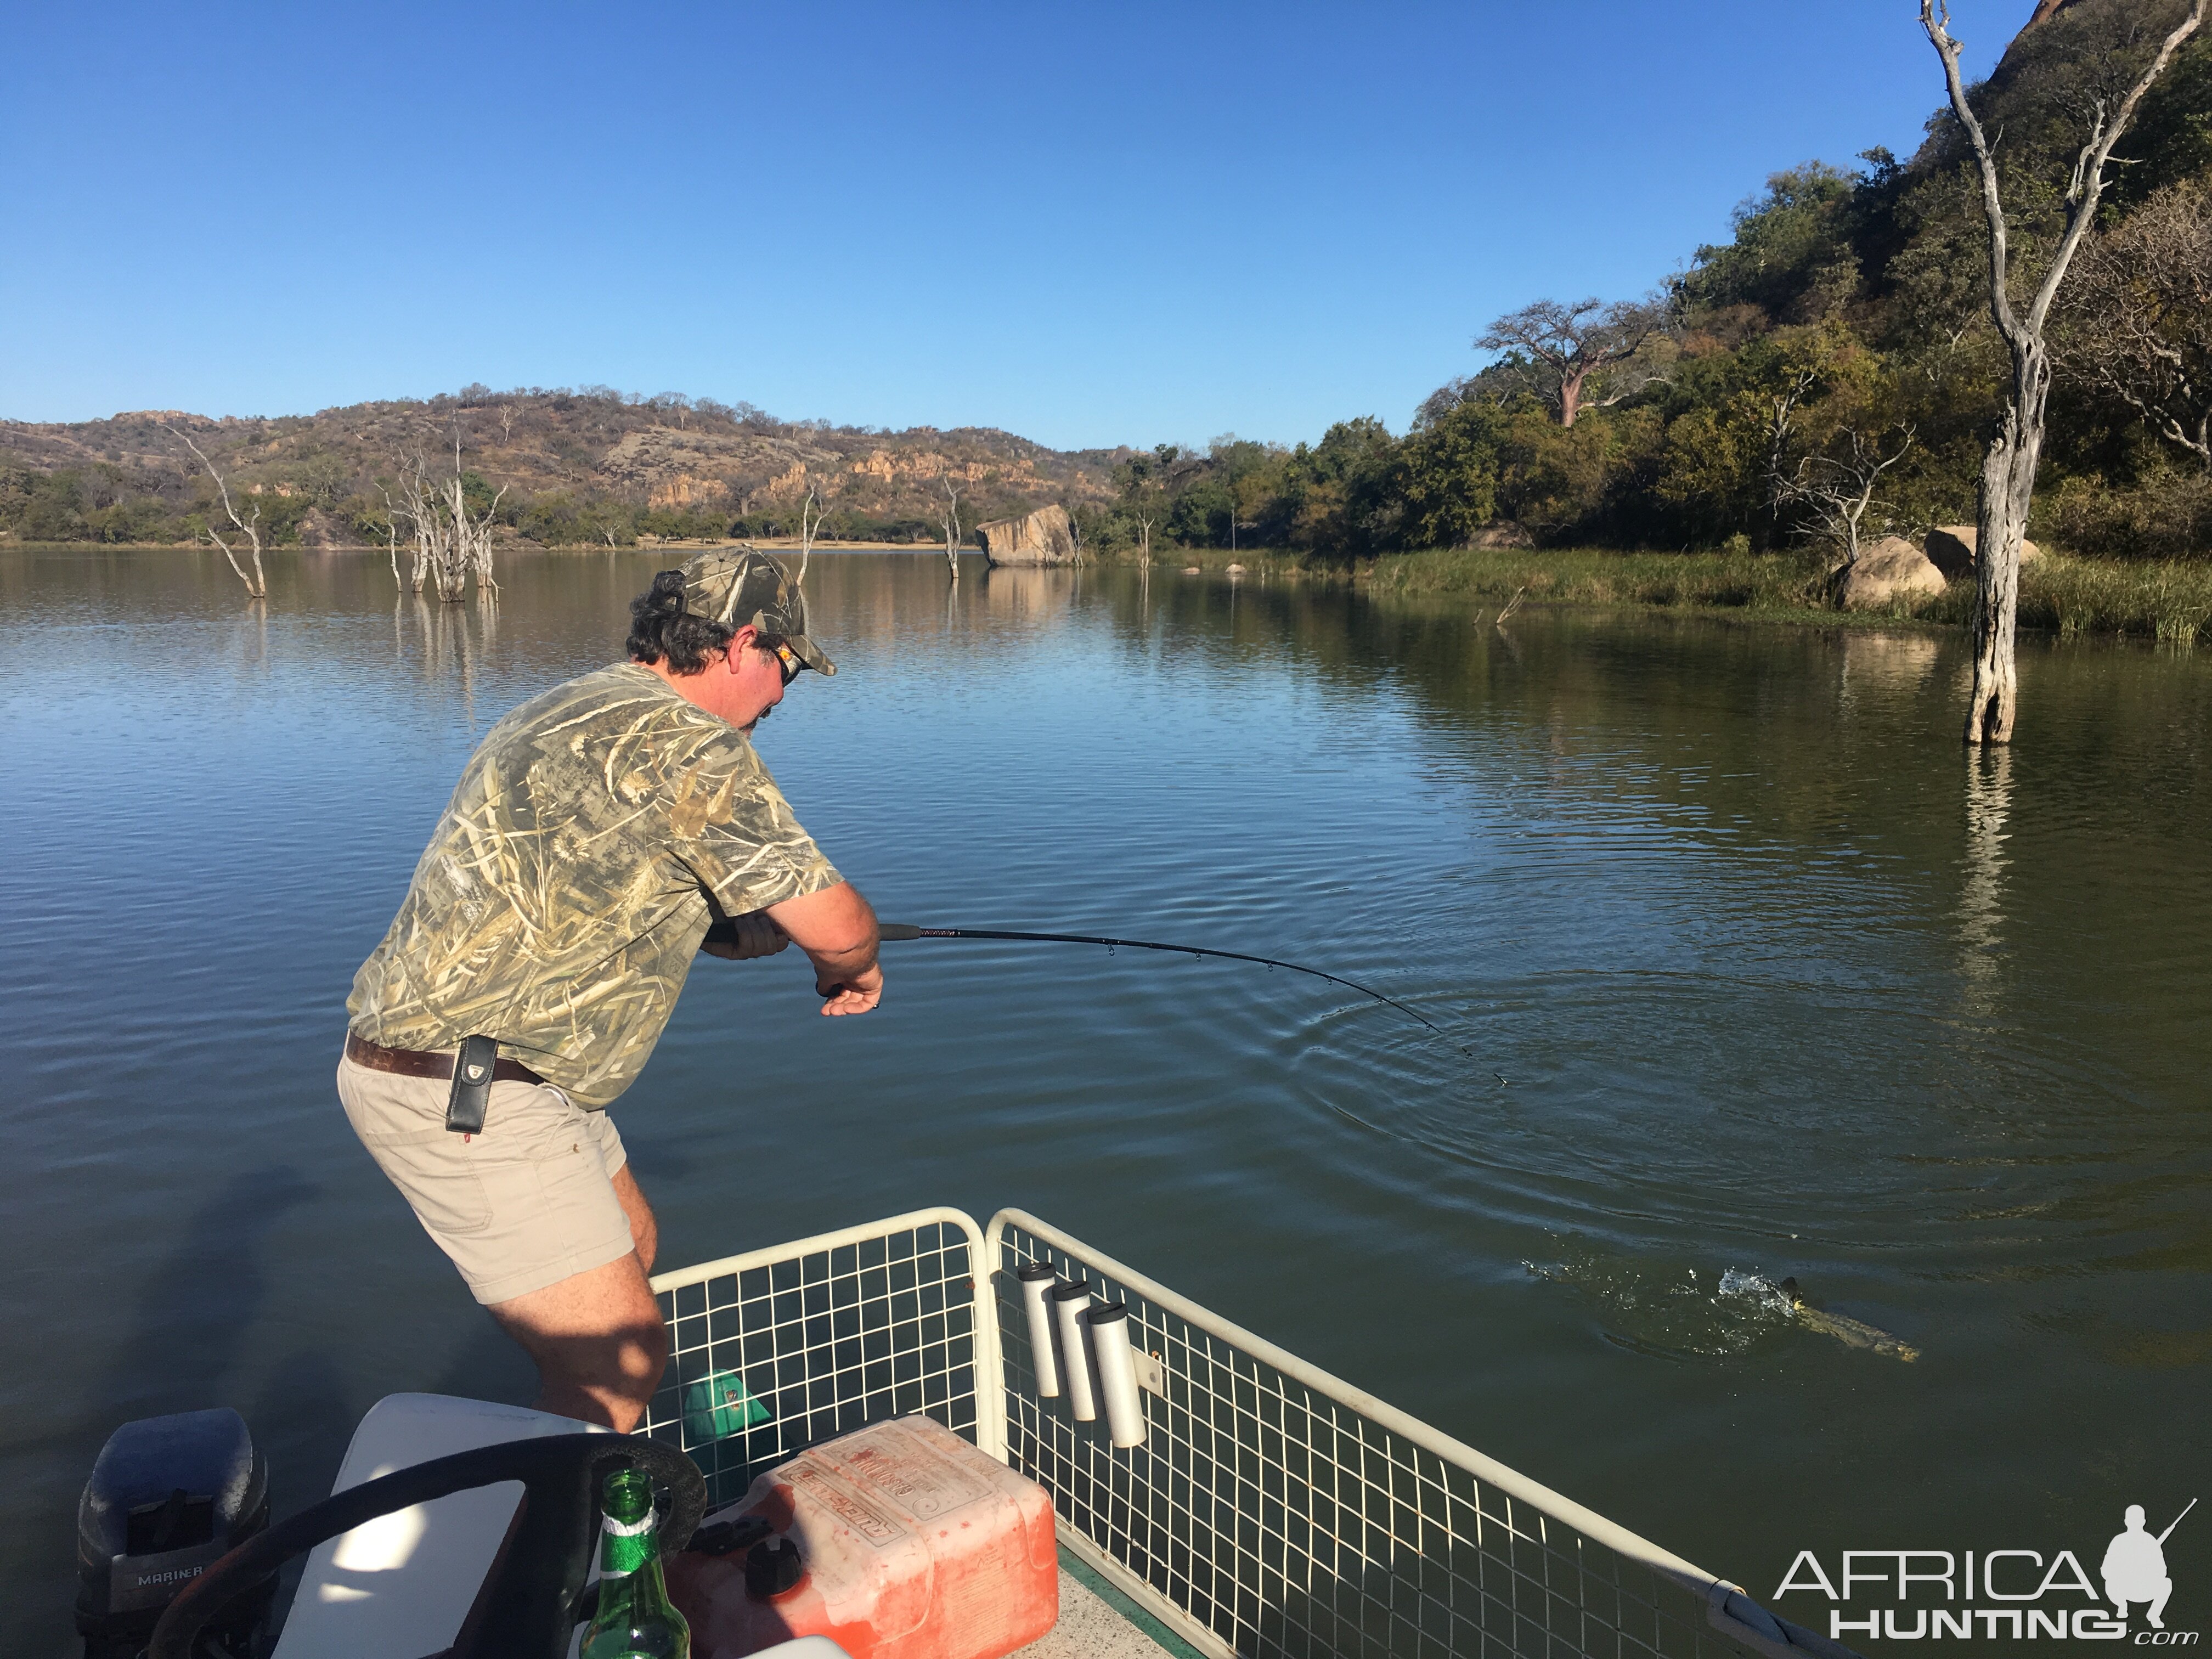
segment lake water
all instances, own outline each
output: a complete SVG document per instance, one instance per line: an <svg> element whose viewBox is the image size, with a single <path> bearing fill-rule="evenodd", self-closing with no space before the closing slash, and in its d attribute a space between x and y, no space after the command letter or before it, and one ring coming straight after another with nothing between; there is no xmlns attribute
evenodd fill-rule
<svg viewBox="0 0 2212 1659"><path fill-rule="evenodd" d="M616 1111L673 1266L926 1204L1019 1205L1766 1598L1802 1549L2071 1547L2092 1569L2130 1502L2163 1522L2212 1485L2203 1418L2212 1365L2212 1115L2204 1018L2212 973L2212 661L2097 644L2028 644L2021 742L1987 759L1959 746L1960 640L1524 611L1498 633L1457 610L1370 601L1339 589L1115 571L969 573L948 592L941 559L862 554L817 559L808 582L836 679L805 677L758 739L803 820L888 920L1180 939L1312 963L1415 1004L1474 1059L1387 1008L1297 974L1126 951L927 942L887 947L887 1000L866 1019L821 1020L803 963L701 963L659 1053ZM465 755L507 707L617 653L627 603L660 560L628 553L517 562L495 611L396 599L380 560L280 557L265 612L203 556L0 553L0 1122L15 1171L0 1218L8 1340L0 1349L0 1643L9 1653L67 1653L75 1496L105 1435L130 1417L226 1403L244 1412L270 1457L280 1514L325 1492L355 1419L384 1393L421 1388L526 1401L532 1382L351 1137L331 1087L349 976L384 929ZM1813 1302L1914 1344L1916 1364L1844 1346L1723 1276L1796 1277ZM2169 1542L2178 1626L2197 1627L2212 1590L2212 1514ZM1826 1601L1793 1595L1780 1610L1826 1629Z"/></svg>

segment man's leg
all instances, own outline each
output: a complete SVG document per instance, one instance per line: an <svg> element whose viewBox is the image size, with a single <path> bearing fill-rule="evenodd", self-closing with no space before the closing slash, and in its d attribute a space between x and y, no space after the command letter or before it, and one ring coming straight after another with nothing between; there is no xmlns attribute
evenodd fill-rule
<svg viewBox="0 0 2212 1659"><path fill-rule="evenodd" d="M657 1250L657 1222L626 1163L610 1179L631 1231L635 1254L491 1307L488 1310L532 1357L540 1370L541 1389L535 1408L629 1431L641 1419L665 1367L666 1330L647 1279Z"/></svg>
<svg viewBox="0 0 2212 1659"><path fill-rule="evenodd" d="M2172 1586L2170 1577L2155 1581L2155 1595L2148 1609L2148 1621L2154 1629L2163 1629L2162 1612L2171 1595Z"/></svg>
<svg viewBox="0 0 2212 1659"><path fill-rule="evenodd" d="M611 1178L614 1192L629 1222L636 1255L643 1273L650 1276L657 1254L657 1220L626 1163Z"/></svg>
<svg viewBox="0 0 2212 1659"><path fill-rule="evenodd" d="M537 1363L542 1384L535 1408L629 1432L641 1419L666 1364L666 1330L638 1258L633 1255L489 1307L489 1311Z"/></svg>
<svg viewBox="0 0 2212 1659"><path fill-rule="evenodd" d="M540 1408L628 1431L641 1418L665 1364L665 1333L646 1277L658 1244L653 1214L629 1172L612 1123L602 1114L580 1111L556 1089L504 1082L494 1085L484 1133L462 1138L444 1130L445 1084L369 1071L349 1060L340 1064L337 1082L349 1119L379 1164L406 1197L425 1230L460 1269L475 1296L538 1364L541 1379Z"/></svg>

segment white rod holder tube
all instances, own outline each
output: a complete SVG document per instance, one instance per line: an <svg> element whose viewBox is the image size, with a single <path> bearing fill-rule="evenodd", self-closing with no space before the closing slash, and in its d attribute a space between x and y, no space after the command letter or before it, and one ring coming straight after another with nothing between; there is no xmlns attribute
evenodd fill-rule
<svg viewBox="0 0 2212 1659"><path fill-rule="evenodd" d="M1059 1340L1059 1352L1062 1380L1073 1418L1078 1422L1094 1422L1097 1415L1092 1364L1082 1319L1090 1304L1090 1292L1086 1282L1060 1283L1050 1294Z"/></svg>
<svg viewBox="0 0 2212 1659"><path fill-rule="evenodd" d="M1036 1394L1041 1400L1055 1398L1060 1394L1060 1374L1057 1361L1053 1320L1047 1301L1058 1280L1055 1271L1048 1264L1035 1262L1020 1268L1018 1277L1025 1314Z"/></svg>
<svg viewBox="0 0 2212 1659"><path fill-rule="evenodd" d="M1092 1311L1087 1318L1103 1408L1113 1445L1128 1449L1143 1444L1148 1434L1134 1366L1127 1303L1116 1302Z"/></svg>

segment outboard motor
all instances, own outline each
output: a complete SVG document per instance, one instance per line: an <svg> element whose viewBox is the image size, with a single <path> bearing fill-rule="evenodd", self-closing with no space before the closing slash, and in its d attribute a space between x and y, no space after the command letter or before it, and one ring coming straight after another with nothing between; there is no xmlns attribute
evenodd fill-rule
<svg viewBox="0 0 2212 1659"><path fill-rule="evenodd" d="M136 1420L119 1427L105 1443L82 1495L78 1522L79 1583L75 1617L89 1659L137 1659L169 1601L218 1558L268 1526L266 1466L240 1414L221 1408ZM202 1638L208 1654L258 1655L276 1582L273 1571L266 1582L240 1599Z"/></svg>

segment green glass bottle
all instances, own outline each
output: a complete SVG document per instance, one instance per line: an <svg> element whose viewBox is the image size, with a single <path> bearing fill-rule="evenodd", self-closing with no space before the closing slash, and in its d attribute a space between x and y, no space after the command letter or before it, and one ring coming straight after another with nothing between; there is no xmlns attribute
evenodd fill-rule
<svg viewBox="0 0 2212 1659"><path fill-rule="evenodd" d="M668 1599L659 1557L651 1482L640 1470L623 1469L608 1475L603 1489L599 1592L597 1609L580 1648L580 1659L689 1659L690 1647L689 1626Z"/></svg>

